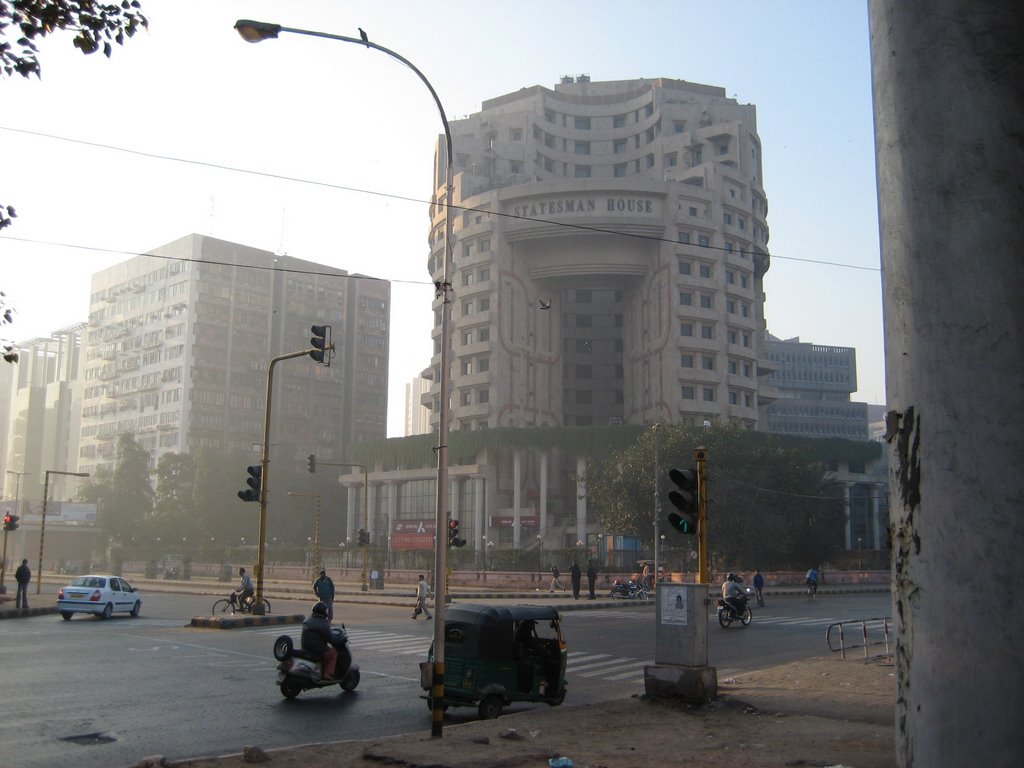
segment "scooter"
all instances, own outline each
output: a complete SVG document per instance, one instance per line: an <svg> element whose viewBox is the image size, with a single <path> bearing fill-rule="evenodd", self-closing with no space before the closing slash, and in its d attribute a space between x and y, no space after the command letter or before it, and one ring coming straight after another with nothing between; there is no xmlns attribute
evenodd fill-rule
<svg viewBox="0 0 1024 768"><path fill-rule="evenodd" d="M724 628L728 628L734 621L738 621L744 626L748 626L752 620L752 613L745 596L741 596L743 607L741 612L727 603L721 597L717 602L717 614L720 625Z"/></svg>
<svg viewBox="0 0 1024 768"><path fill-rule="evenodd" d="M278 663L277 683L283 696L288 699L294 699L301 691L339 685L346 692L354 691L360 680L359 666L353 663L344 626L333 627L331 645L336 648L338 655L334 679L328 680L322 679L323 665L319 656L294 647L294 640L288 635L279 636L274 645L274 656Z"/></svg>
<svg viewBox="0 0 1024 768"><path fill-rule="evenodd" d="M609 596L614 599L634 599L647 600L649 597L648 593L638 582L631 580L625 582L621 579L616 579L613 583Z"/></svg>

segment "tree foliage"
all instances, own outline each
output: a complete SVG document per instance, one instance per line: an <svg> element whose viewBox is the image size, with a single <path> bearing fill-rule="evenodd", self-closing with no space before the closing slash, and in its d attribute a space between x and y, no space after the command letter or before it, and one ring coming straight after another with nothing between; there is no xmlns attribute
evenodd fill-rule
<svg viewBox="0 0 1024 768"><path fill-rule="evenodd" d="M113 50L113 44L122 45L140 29L148 27L148 19L141 13L141 3L137 0L124 0L118 3L104 3L91 0L0 0L0 69L8 76L18 74L27 77L41 75L36 41L57 31L69 31L73 33L73 46L87 55L101 50L109 59Z"/></svg>
<svg viewBox="0 0 1024 768"><path fill-rule="evenodd" d="M729 426L701 429L661 425L645 431L634 445L590 466L586 474L588 498L597 508L603 531L639 536L647 544L653 543L656 495L661 508L659 524L669 546L692 546L696 540L670 530L664 521L672 508L667 495L673 487L667 475L671 468L694 467L693 450L699 446L706 448L708 541L711 554L727 567L762 568L802 567L828 559L842 544L844 517L842 504L831 494L823 464L806 446Z"/></svg>
<svg viewBox="0 0 1024 768"><path fill-rule="evenodd" d="M118 436L118 459L113 472L100 470L92 477L83 489L83 497L98 505L100 527L108 542L115 544L128 544L134 538L143 536L154 508L154 493L149 480L149 453L139 445L132 434L126 433Z"/></svg>

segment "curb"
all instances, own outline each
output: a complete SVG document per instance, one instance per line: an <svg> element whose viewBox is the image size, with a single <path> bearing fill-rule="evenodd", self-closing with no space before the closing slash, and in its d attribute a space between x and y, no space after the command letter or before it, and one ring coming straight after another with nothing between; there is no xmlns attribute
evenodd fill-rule
<svg viewBox="0 0 1024 768"><path fill-rule="evenodd" d="M21 609L15 608L6 608L0 609L0 619L9 619L45 615L55 615L58 609L54 606L49 607Z"/></svg>
<svg viewBox="0 0 1024 768"><path fill-rule="evenodd" d="M219 617L211 616L195 616L187 626L212 629L232 629L246 627L282 625L287 624L301 624L306 617L301 614L283 614L270 616Z"/></svg>

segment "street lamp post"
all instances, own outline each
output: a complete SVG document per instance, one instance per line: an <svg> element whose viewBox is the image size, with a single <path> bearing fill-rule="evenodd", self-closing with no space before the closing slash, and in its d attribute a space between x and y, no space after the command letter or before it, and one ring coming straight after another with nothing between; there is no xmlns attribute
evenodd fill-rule
<svg viewBox="0 0 1024 768"><path fill-rule="evenodd" d="M37 570L37 584L36 595L40 594L43 570L42 566L43 562L45 527L47 509L49 478L51 474L79 477L88 477L90 473L81 473L52 470L46 470L44 482L44 492L40 530L40 535L39 556Z"/></svg>
<svg viewBox="0 0 1024 768"><path fill-rule="evenodd" d="M238 20L234 26L243 39L253 43L277 37L282 32L333 40L363 46L377 50L398 61L414 72L429 91L437 107L444 128L446 151L445 228L442 279L436 283L437 296L442 302L440 334L441 344L440 357L436 496L435 519L435 556L434 583L436 608L434 614L434 657L431 696L433 702L431 735L436 738L442 736L444 687L444 608L446 601L447 544L443 533L446 529L448 487L447 446L449 429L450 345L449 341L450 307L453 299L450 281L452 254L452 199L454 188L453 141L447 117L435 89L419 69L398 53L368 40L365 34L357 38L249 20Z"/></svg>

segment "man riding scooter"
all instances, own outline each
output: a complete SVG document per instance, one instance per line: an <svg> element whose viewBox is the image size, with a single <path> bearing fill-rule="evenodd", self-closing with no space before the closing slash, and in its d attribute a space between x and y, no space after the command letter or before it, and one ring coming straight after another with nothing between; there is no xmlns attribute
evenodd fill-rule
<svg viewBox="0 0 1024 768"><path fill-rule="evenodd" d="M302 650L315 654L323 659L323 671L322 680L329 681L333 680L337 662L338 654L332 643L331 623L328 619L328 608L324 602L318 602L313 605L310 617L303 622L300 642Z"/></svg>

